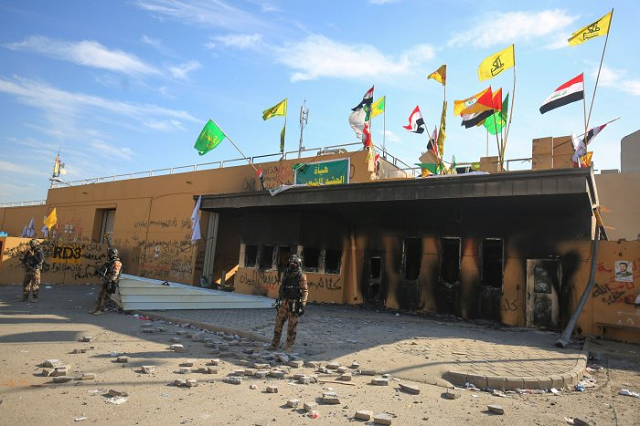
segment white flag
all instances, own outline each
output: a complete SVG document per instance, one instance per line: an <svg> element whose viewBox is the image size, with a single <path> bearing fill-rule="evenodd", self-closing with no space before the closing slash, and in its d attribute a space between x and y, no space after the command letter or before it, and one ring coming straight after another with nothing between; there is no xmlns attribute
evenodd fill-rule
<svg viewBox="0 0 640 426"><path fill-rule="evenodd" d="M192 231L191 242L193 242L201 239L200 224L199 212L201 203L201 196L199 196L194 209L191 216L192 227Z"/></svg>
<svg viewBox="0 0 640 426"><path fill-rule="evenodd" d="M359 139L362 139L363 132L365 121L366 114L363 108L359 108L350 114L349 119L349 123Z"/></svg>

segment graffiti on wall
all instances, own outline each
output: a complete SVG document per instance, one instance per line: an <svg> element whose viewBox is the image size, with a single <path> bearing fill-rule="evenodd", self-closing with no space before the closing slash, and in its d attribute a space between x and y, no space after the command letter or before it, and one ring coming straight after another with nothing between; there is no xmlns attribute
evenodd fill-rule
<svg viewBox="0 0 640 426"><path fill-rule="evenodd" d="M287 164L272 165L263 168L264 184L265 188L270 189L276 188L281 185L286 185L293 184L293 170L291 165L287 163Z"/></svg>
<svg viewBox="0 0 640 426"><path fill-rule="evenodd" d="M239 284L250 286L255 294L267 294L267 292L277 290L279 285L278 276L277 271L265 271L253 269L244 269L237 277Z"/></svg>
<svg viewBox="0 0 640 426"><path fill-rule="evenodd" d="M615 261L615 268L607 268L602 262L597 265L598 272L608 274L608 283L596 283L592 294L592 298L596 298L607 305L618 304L635 305L640 295L636 288L633 275L630 273L624 276L622 281L620 278L622 267L621 268L622 261ZM627 266L623 272L637 270L634 266L634 262L625 262L625 266Z"/></svg>

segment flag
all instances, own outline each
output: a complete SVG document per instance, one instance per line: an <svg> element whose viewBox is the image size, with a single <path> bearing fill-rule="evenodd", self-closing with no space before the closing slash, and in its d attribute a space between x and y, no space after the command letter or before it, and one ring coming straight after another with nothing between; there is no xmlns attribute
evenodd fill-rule
<svg viewBox="0 0 640 426"><path fill-rule="evenodd" d="M592 151L588 151L582 159L582 163L584 167L591 167L592 163L593 152Z"/></svg>
<svg viewBox="0 0 640 426"><path fill-rule="evenodd" d="M350 114L349 119L349 123L359 139L361 139L365 122L365 112L362 108L358 108Z"/></svg>
<svg viewBox="0 0 640 426"><path fill-rule="evenodd" d="M501 108L502 109L498 110L484 121L484 126L490 134L495 135L502 131L503 127L507 122L508 109L509 103L509 94L508 92L504 99L501 103Z"/></svg>
<svg viewBox="0 0 640 426"><path fill-rule="evenodd" d="M503 50L492 55L484 59L479 66L478 71L479 80L482 81L495 77L507 69L512 68L515 64L515 56L514 45L511 45Z"/></svg>
<svg viewBox="0 0 640 426"><path fill-rule="evenodd" d="M434 130L430 138L427 146L427 150L432 153L435 157L436 159L439 157L438 152L438 148L437 141L438 137L437 132L437 128L434 127ZM422 161L425 162L427 161Z"/></svg>
<svg viewBox="0 0 640 426"><path fill-rule="evenodd" d="M453 173L457 174L457 169L456 171L457 164L455 156L452 156L452 159L450 169L450 173L455 174Z"/></svg>
<svg viewBox="0 0 640 426"><path fill-rule="evenodd" d="M278 116L286 116L287 112L287 98L286 98L274 106L263 111L263 120L267 120L273 117Z"/></svg>
<svg viewBox="0 0 640 426"><path fill-rule="evenodd" d="M545 113L556 108L584 99L584 87L583 74L581 74L557 88L543 103L539 110L541 114Z"/></svg>
<svg viewBox="0 0 640 426"><path fill-rule="evenodd" d="M371 106L371 109L370 118L373 118L385 112L385 108L386 96L384 96L380 98Z"/></svg>
<svg viewBox="0 0 640 426"><path fill-rule="evenodd" d="M482 97L490 88L490 87L466 99L462 100L454 100L454 115L457 116L461 115L462 112L473 105L477 102L478 98Z"/></svg>
<svg viewBox="0 0 640 426"><path fill-rule="evenodd" d="M448 102L444 101L441 116L440 128L438 134L437 142L438 146L438 151L441 158L444 151L444 143L446 136L446 115L447 103Z"/></svg>
<svg viewBox="0 0 640 426"><path fill-rule="evenodd" d="M481 112L465 115L462 116L463 120L460 125L466 127L464 128L469 128L477 126L482 124L495 112L492 110L487 110Z"/></svg>
<svg viewBox="0 0 640 426"><path fill-rule="evenodd" d="M374 87L373 85L364 95L362 100L356 107L352 108L352 111L356 111L356 110L365 106L366 105L371 105L373 101L373 97Z"/></svg>
<svg viewBox="0 0 640 426"><path fill-rule="evenodd" d="M45 226L49 229L51 229L57 222L57 215L56 208L54 208L49 215L45 218L43 222Z"/></svg>
<svg viewBox="0 0 640 426"><path fill-rule="evenodd" d="M584 138L578 139L573 133L571 134L573 149L574 147L574 154L572 155L572 159L576 167L581 167L580 158L584 157L588 154L587 149L587 145L606 127L608 123L592 128L587 132L586 143Z"/></svg>
<svg viewBox="0 0 640 426"><path fill-rule="evenodd" d="M285 142L286 124L286 122L283 126L280 137L280 150L282 154L284 152Z"/></svg>
<svg viewBox="0 0 640 426"><path fill-rule="evenodd" d="M367 123L364 124L363 132L362 141L365 148L373 146L372 145L372 141L370 132L369 127Z"/></svg>
<svg viewBox="0 0 640 426"><path fill-rule="evenodd" d="M21 235L21 238L27 238L28 236L28 225L25 225L23 228Z"/></svg>
<svg viewBox="0 0 640 426"><path fill-rule="evenodd" d="M191 216L192 230L191 243L201 239L200 225L200 221L199 214L201 203L201 196L199 196Z"/></svg>
<svg viewBox="0 0 640 426"><path fill-rule="evenodd" d="M594 128L593 128L588 131L586 141L586 145L588 145L591 141L594 138L606 127L608 123L605 124Z"/></svg>
<svg viewBox="0 0 640 426"><path fill-rule="evenodd" d="M417 105L409 117L409 124L403 127L409 131L417 133L423 133L425 124L423 117L419 108Z"/></svg>
<svg viewBox="0 0 640 426"><path fill-rule="evenodd" d="M210 119L206 124L200 134L194 146L194 147L198 152L201 156L214 149L224 140L226 136L222 130Z"/></svg>
<svg viewBox="0 0 640 426"><path fill-rule="evenodd" d="M427 170L433 174L437 174L439 168L437 163L414 163L418 166L422 168L420 169Z"/></svg>
<svg viewBox="0 0 640 426"><path fill-rule="evenodd" d="M59 177L61 174L64 175L66 174L66 170L64 170L65 164L60 162L59 154L57 154L55 160L54 167L52 175L53 178Z"/></svg>
<svg viewBox="0 0 640 426"><path fill-rule="evenodd" d="M461 115L469 115L485 111L490 109L494 109L494 99L491 87L491 85L480 97L475 100L477 101L468 107L461 111Z"/></svg>
<svg viewBox="0 0 640 426"><path fill-rule="evenodd" d="M35 237L34 220L34 218L32 217L27 227L27 233L26 237L30 237L31 238Z"/></svg>
<svg viewBox="0 0 640 426"><path fill-rule="evenodd" d="M442 84L442 85L446 85L446 64L443 64L435 71L431 73L428 77L428 79L433 79Z"/></svg>
<svg viewBox="0 0 640 426"><path fill-rule="evenodd" d="M568 40L569 45L574 46L582 43L593 38L608 34L612 17L613 11L612 11L607 14L598 20L574 32Z"/></svg>

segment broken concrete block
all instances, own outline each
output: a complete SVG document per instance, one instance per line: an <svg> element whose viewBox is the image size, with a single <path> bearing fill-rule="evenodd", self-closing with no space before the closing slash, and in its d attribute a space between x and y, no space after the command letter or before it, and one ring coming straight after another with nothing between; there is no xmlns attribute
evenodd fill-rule
<svg viewBox="0 0 640 426"><path fill-rule="evenodd" d="M344 373L348 372L349 370L348 368L344 366L341 366L336 369L337 373L343 374Z"/></svg>
<svg viewBox="0 0 640 426"><path fill-rule="evenodd" d="M59 367L55 368L53 372L52 371L51 376L55 377L66 376L68 375L68 370L66 366L62 366L64 367Z"/></svg>
<svg viewBox="0 0 640 426"><path fill-rule="evenodd" d="M186 382L185 386L190 388L195 387L198 385L197 380L195 379L187 379Z"/></svg>
<svg viewBox="0 0 640 426"><path fill-rule="evenodd" d="M181 344L172 344L170 347L171 350L178 353L183 353L187 352L186 348Z"/></svg>
<svg viewBox="0 0 640 426"><path fill-rule="evenodd" d="M206 334L207 333L201 332L200 333L196 333L191 336L192 341L197 342L204 342L205 337L207 337Z"/></svg>
<svg viewBox="0 0 640 426"><path fill-rule="evenodd" d="M241 359L237 359L239 360L235 363L239 366L249 366L250 362L247 360Z"/></svg>
<svg viewBox="0 0 640 426"><path fill-rule="evenodd" d="M113 397L119 397L119 396L123 397L127 397L128 395L128 393L124 391L119 391L114 389L110 389L107 394Z"/></svg>
<svg viewBox="0 0 640 426"><path fill-rule="evenodd" d="M244 376L253 376L255 372L254 370L250 369L245 369L244 372Z"/></svg>
<svg viewBox="0 0 640 426"><path fill-rule="evenodd" d="M290 358L288 355L284 354L278 354L277 357L280 362L284 364L286 364L289 362Z"/></svg>
<svg viewBox="0 0 640 426"><path fill-rule="evenodd" d="M503 415L505 411L504 410L502 406L498 405L487 405L487 407L488 411L492 413L497 414Z"/></svg>
<svg viewBox="0 0 640 426"><path fill-rule="evenodd" d="M59 376L57 377L53 377L53 383L64 383L69 382L73 380L73 378L69 376Z"/></svg>
<svg viewBox="0 0 640 426"><path fill-rule="evenodd" d="M180 367L178 373L181 374L190 374L192 371L190 367Z"/></svg>
<svg viewBox="0 0 640 426"><path fill-rule="evenodd" d="M309 376L304 375L298 379L298 382L301 384L307 385L312 383L312 378Z"/></svg>
<svg viewBox="0 0 640 426"><path fill-rule="evenodd" d="M54 368L44 368L41 373L42 376L47 377L52 376L55 370Z"/></svg>
<svg viewBox="0 0 640 426"><path fill-rule="evenodd" d="M285 374L286 375L285 371L274 369L269 372L269 376L271 377L278 378L284 378Z"/></svg>
<svg viewBox="0 0 640 426"><path fill-rule="evenodd" d="M120 396L116 397L113 397L106 400L106 402L111 404L118 405L119 405L127 401L127 398Z"/></svg>
<svg viewBox="0 0 640 426"><path fill-rule="evenodd" d="M325 404L340 404L340 402L338 394L334 392L325 392L323 393L322 402Z"/></svg>
<svg viewBox="0 0 640 426"><path fill-rule="evenodd" d="M218 369L214 367L208 366L204 367L202 367L197 370L199 373L206 374L216 374L218 373Z"/></svg>
<svg viewBox="0 0 640 426"><path fill-rule="evenodd" d="M75 349L70 353L73 354L77 354L86 353L87 350L85 349Z"/></svg>
<svg viewBox="0 0 640 426"><path fill-rule="evenodd" d="M116 363L128 363L130 358L127 356L118 356L116 360Z"/></svg>
<svg viewBox="0 0 640 426"><path fill-rule="evenodd" d="M338 378L338 380L345 381L351 381L352 379L352 374L350 373L343 373L345 374L341 374Z"/></svg>
<svg viewBox="0 0 640 426"><path fill-rule="evenodd" d="M381 377L386 379L390 379L392 378L390 374L386 373L387 374L382 374L382 376Z"/></svg>
<svg viewBox="0 0 640 426"><path fill-rule="evenodd" d="M355 361L351 364L350 368L354 369L358 369L360 366L361 365L357 362Z"/></svg>
<svg viewBox="0 0 640 426"><path fill-rule="evenodd" d="M337 362L332 362L326 365L326 367L327 369L332 370L337 370L340 366L341 365Z"/></svg>
<svg viewBox="0 0 640 426"><path fill-rule="evenodd" d="M214 366L218 366L220 362L220 359L216 359L218 358L214 359L211 359L209 362L210 365Z"/></svg>
<svg viewBox="0 0 640 426"><path fill-rule="evenodd" d="M227 383L232 384L238 385L242 383L242 377L232 376L228 376L223 379L223 382Z"/></svg>
<svg viewBox="0 0 640 426"><path fill-rule="evenodd" d="M81 377L80 376L80 380L95 380L97 376L96 373L83 373Z"/></svg>
<svg viewBox="0 0 640 426"><path fill-rule="evenodd" d="M403 383L399 383L399 386L401 390L408 393L417 395L420 394L420 389L416 386L408 384Z"/></svg>
<svg viewBox="0 0 640 426"><path fill-rule="evenodd" d="M268 393L278 393L278 386L274 385L270 385L272 386L267 386L266 391Z"/></svg>
<svg viewBox="0 0 640 426"><path fill-rule="evenodd" d="M331 373L330 372L326 367L319 367L317 370L318 373L327 374Z"/></svg>
<svg viewBox="0 0 640 426"><path fill-rule="evenodd" d="M457 399L461 397L461 393L450 390L447 390L447 391L441 394L441 395L443 398L452 400Z"/></svg>
<svg viewBox="0 0 640 426"><path fill-rule="evenodd" d="M373 415L373 411L367 410L360 410L355 413L354 418L360 420L368 421L372 419Z"/></svg>
<svg viewBox="0 0 640 426"><path fill-rule="evenodd" d="M303 405L303 407L304 411L309 412L317 408L318 406L318 404L314 402L305 402Z"/></svg>
<svg viewBox="0 0 640 426"><path fill-rule="evenodd" d="M181 363L180 366L185 367L193 367L194 363L194 360L190 359Z"/></svg>
<svg viewBox="0 0 640 426"><path fill-rule="evenodd" d="M320 362L314 361L306 361L304 365L305 367L310 368L316 369L320 367Z"/></svg>
<svg viewBox="0 0 640 426"><path fill-rule="evenodd" d="M83 336L81 339L82 342L91 342L93 340L93 336L87 335L88 336Z"/></svg>
<svg viewBox="0 0 640 426"><path fill-rule="evenodd" d="M42 367L53 368L58 367L62 365L61 361L58 359L46 359L48 360L44 360L41 364Z"/></svg>
<svg viewBox="0 0 640 426"><path fill-rule="evenodd" d="M188 334L188 331L184 330L178 330L176 333L177 335L184 336Z"/></svg>
<svg viewBox="0 0 640 426"><path fill-rule="evenodd" d="M363 369L365 370L361 370L360 373L362 375L370 376L374 376L377 374L375 370L371 369Z"/></svg>
<svg viewBox="0 0 640 426"><path fill-rule="evenodd" d="M266 369L270 368L270 364L264 363L254 363L252 367L258 370Z"/></svg>
<svg viewBox="0 0 640 426"><path fill-rule="evenodd" d="M232 374L232 375L242 377L244 377L245 373L245 370L235 370Z"/></svg>
<svg viewBox="0 0 640 426"><path fill-rule="evenodd" d="M299 406L300 402L298 399L291 399L286 402L286 405L291 408L296 408Z"/></svg>
<svg viewBox="0 0 640 426"><path fill-rule="evenodd" d="M181 387L182 386L186 386L186 382L188 382L184 379L176 379L172 384L175 386Z"/></svg>
<svg viewBox="0 0 640 426"><path fill-rule="evenodd" d="M388 386L389 382L389 380L385 378L383 378L379 377L381 378L376 378L372 379L370 383L373 385L382 386Z"/></svg>
<svg viewBox="0 0 640 426"><path fill-rule="evenodd" d="M303 366L304 365L304 361L300 360L290 360L288 364L289 366L295 368L299 368Z"/></svg>
<svg viewBox="0 0 640 426"><path fill-rule="evenodd" d="M392 418L389 414L385 413L375 414L373 420L374 424L389 425L393 424L392 423Z"/></svg>
<svg viewBox="0 0 640 426"><path fill-rule="evenodd" d="M149 374L155 372L155 366L142 366L141 368L141 372L147 374Z"/></svg>
<svg viewBox="0 0 640 426"><path fill-rule="evenodd" d="M257 378L262 378L266 377L269 373L269 371L267 370L259 370L255 372L254 375Z"/></svg>

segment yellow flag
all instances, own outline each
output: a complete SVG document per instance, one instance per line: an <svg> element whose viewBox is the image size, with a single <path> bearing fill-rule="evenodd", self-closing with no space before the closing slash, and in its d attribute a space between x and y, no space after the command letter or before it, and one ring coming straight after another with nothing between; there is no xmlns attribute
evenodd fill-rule
<svg viewBox="0 0 640 426"><path fill-rule="evenodd" d="M370 118L373 118L380 114L384 113L385 111L386 96L382 96L384 97L379 98L376 102L372 104L371 109Z"/></svg>
<svg viewBox="0 0 640 426"><path fill-rule="evenodd" d="M574 32L568 40L570 46L581 44L586 41L593 38L608 34L613 12L613 10L598 20Z"/></svg>
<svg viewBox="0 0 640 426"><path fill-rule="evenodd" d="M443 85L446 85L446 64L443 64L435 71L428 76L428 79L433 79L437 81Z"/></svg>
<svg viewBox="0 0 640 426"><path fill-rule="evenodd" d="M482 81L495 77L507 69L512 68L515 64L515 59L514 44L505 49L488 57L483 60L478 69L479 80Z"/></svg>
<svg viewBox="0 0 640 426"><path fill-rule="evenodd" d="M590 167L592 162L593 152L587 152L587 154L581 158L582 161L585 166Z"/></svg>
<svg viewBox="0 0 640 426"><path fill-rule="evenodd" d="M442 110L440 127L437 140L438 148L441 159L444 153L444 143L446 136L446 115L447 103L448 102L444 101Z"/></svg>
<svg viewBox="0 0 640 426"><path fill-rule="evenodd" d="M278 116L286 116L287 110L287 98L286 98L276 105L263 111L263 121L273 117Z"/></svg>
<svg viewBox="0 0 640 426"><path fill-rule="evenodd" d="M466 99L462 100L454 100L454 116L458 116L466 109L474 105L490 88L490 87Z"/></svg>
<svg viewBox="0 0 640 426"><path fill-rule="evenodd" d="M54 208L50 214L45 218L43 222L46 227L50 230L57 222L57 217L56 208Z"/></svg>

